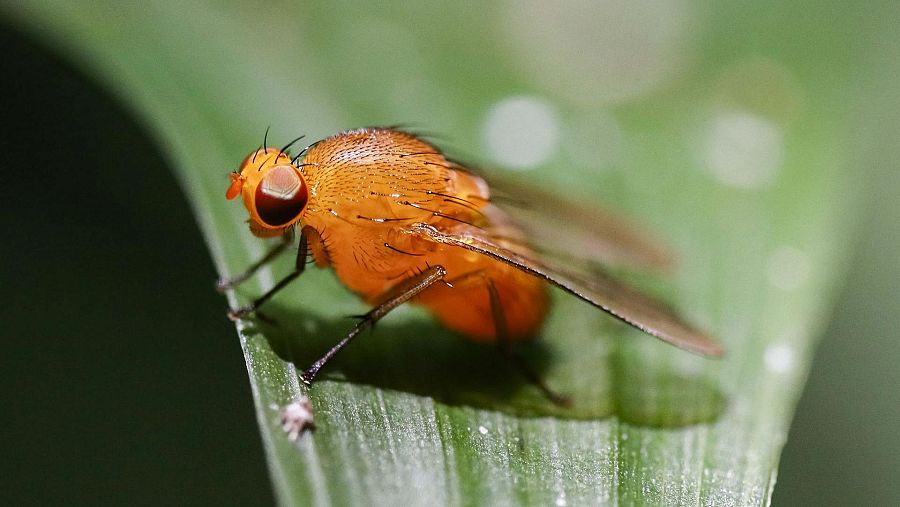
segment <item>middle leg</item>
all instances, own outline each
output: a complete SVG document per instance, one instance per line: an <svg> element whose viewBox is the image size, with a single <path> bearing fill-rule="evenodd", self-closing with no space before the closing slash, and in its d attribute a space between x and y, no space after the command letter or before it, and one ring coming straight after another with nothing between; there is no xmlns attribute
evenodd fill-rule
<svg viewBox="0 0 900 507"><path fill-rule="evenodd" d="M345 337L300 375L301 380L308 385L312 383L320 370L330 360L345 346L368 327L372 327L379 320L395 308L408 301L435 283L443 280L446 275L446 271L440 264L429 268L416 275L405 280L390 290L385 298L381 303L364 315Z"/></svg>

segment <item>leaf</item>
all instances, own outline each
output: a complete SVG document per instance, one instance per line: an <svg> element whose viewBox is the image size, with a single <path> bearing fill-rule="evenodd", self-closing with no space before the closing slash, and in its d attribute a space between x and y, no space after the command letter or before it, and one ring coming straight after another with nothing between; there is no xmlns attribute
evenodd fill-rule
<svg viewBox="0 0 900 507"><path fill-rule="evenodd" d="M83 63L133 107L169 153L220 273L237 273L265 249L246 229L243 209L224 200L228 172L259 142L267 125L280 143L304 132L313 140L345 128L410 120L440 131L469 153L478 153L479 120L491 100L514 89L552 96L563 125L559 150L535 172L528 173L529 183L613 206L654 228L674 246L681 263L673 281L647 277L633 280L671 302L724 343L728 356L720 362L694 357L618 324L586 305L554 292L554 310L540 337L522 350L552 386L576 400L571 410L550 405L490 348L470 343L437 326L421 309L401 308L341 355L311 392L300 386L292 360L303 367L335 341L364 307L327 272L308 273L266 308L279 324L238 325L275 492L283 504L662 504L755 505L768 503L775 480L778 457L845 254L858 189L844 169L843 114L832 83L804 59L822 43L811 36L800 46L786 45L777 23L757 40L748 28L698 34L697 66L682 62L681 75L659 94L642 93L616 108L595 97L580 105L565 87L555 88L515 66L511 48L485 51L502 39L503 10L442 12L438 5L419 5L416 12L325 3L300 6L234 5L215 10L204 2L95 2L89 7L53 0L25 5L2 5L5 13ZM309 393L316 409L317 430L293 445L279 428L277 408ZM597 171L578 150L594 155L601 122L617 136L615 165ZM259 293L290 267L287 258L228 300L233 306ZM754 57L756 42L779 42L770 59ZM826 72L848 72L847 60L836 60ZM705 13L725 25L727 13Z"/></svg>

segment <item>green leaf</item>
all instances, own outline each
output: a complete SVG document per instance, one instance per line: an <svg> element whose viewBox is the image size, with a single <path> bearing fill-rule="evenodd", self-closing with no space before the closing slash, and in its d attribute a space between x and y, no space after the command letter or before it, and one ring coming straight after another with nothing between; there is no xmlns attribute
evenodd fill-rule
<svg viewBox="0 0 900 507"><path fill-rule="evenodd" d="M366 308L327 271L309 272L265 308L279 322L238 325L275 492L283 504L663 504L756 505L768 503L775 481L778 455L842 266L858 189L845 169L846 108L839 99L852 58L834 58L825 69L808 61L823 44L840 47L841 38L816 39L814 18L807 38L782 30L787 22L758 14L764 25L730 26L732 12L679 12L704 28L668 41L663 30L625 52L667 57L649 72L605 81L579 82L582 61L525 53L519 37L532 17L545 21L549 35L533 32L535 45L553 50L577 15L491 7L481 12L435 5L376 7L325 2L302 6L234 5L215 9L203 2L93 2L90 7L54 0L27 5L2 5L5 13L80 61L131 105L170 155L220 273L236 273L260 256L266 245L249 235L242 206L224 201L228 172L260 142L267 125L276 143L305 132L313 140L352 126L406 122L442 134L454 153L486 162L483 121L493 103L513 94L536 96L538 106L555 108L561 138L552 156L526 177L532 182L584 201L602 202L650 226L674 246L681 263L673 279L648 276L632 280L670 302L724 343L728 356L721 362L694 357L652 339L563 294L553 293L554 309L541 335L521 350L551 385L576 401L568 410L550 404L490 347L469 342L441 328L421 309L402 307L341 354L311 392L300 386L294 364L304 368L349 329L348 316ZM278 408L306 394L315 404L317 430L293 444L279 428ZM284 259L228 300L233 306L258 294L290 269L291 259ZM678 44L680 53L654 52L652 43ZM534 63L545 65L555 79L534 72ZM623 23L642 21L624 9Z"/></svg>

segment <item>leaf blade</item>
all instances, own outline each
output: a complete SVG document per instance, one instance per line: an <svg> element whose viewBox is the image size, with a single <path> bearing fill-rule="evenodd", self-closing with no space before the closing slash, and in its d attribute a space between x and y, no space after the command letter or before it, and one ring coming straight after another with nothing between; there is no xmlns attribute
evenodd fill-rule
<svg viewBox="0 0 900 507"><path fill-rule="evenodd" d="M828 302L817 294L827 293L842 258L835 239L823 240L823 230L838 238L847 236L840 212L816 209L818 200L837 196L845 179L838 172L840 164L817 152L836 135L825 127L809 129L794 166L799 174L763 196L765 207L741 192L715 186L703 175L689 174L688 182L660 192L644 213L671 230L682 251L691 253L673 291L728 342L729 362L722 367L692 362L635 334L612 328L589 310L561 300L544 336L564 343L548 345L558 356L571 357L573 345L595 348L593 357L608 369L592 376L587 388L581 375L549 369L549 377L614 405L620 417L581 421L512 416L491 397L488 411L441 403L421 395L326 379L313 393L321 428L295 448L281 436L272 406L284 405L302 393L293 368L274 353L266 337L239 329L276 492L281 503L415 503L426 497L447 503L607 503L758 504L768 501L787 422L807 367L812 338ZM30 6L31 20L77 50L151 122L180 168L179 176L190 197L220 272L240 269L261 249L246 236L239 210L222 205L227 170L241 157L256 129L232 126L238 113L224 111L220 104L241 104L247 93L260 99L260 106L235 105L245 115L279 122L286 132L289 120L280 119L279 104L310 102L295 90L272 95L255 80L272 71L272 60L257 61L258 54L230 45L223 34L251 36L263 24L246 26L239 10L216 14L209 42L197 49L211 59L202 65L178 43L209 27L199 19L186 19L173 4L149 3L149 14L133 10L111 20L58 3L47 7ZM729 403L725 414L713 424L671 428L671 420L655 427L645 421L670 418L677 393L667 392L659 374L697 371L719 383ZM810 284L798 295L770 287L760 273L782 245L800 245L814 266ZM314 292L291 292L302 302L316 295L337 306L314 305L314 311L333 318L359 305L326 276L316 278ZM635 385L640 387L621 396L657 412L623 418L617 391ZM671 129L650 127L634 129L663 140ZM777 370L785 356L796 362L788 378ZM636 187L621 200L645 198L650 191ZM409 312L401 317L422 329L422 314ZM801 216L808 222L777 223L771 217ZM639 168L637 177L624 177L625 185L644 186ZM341 115L308 116L326 126ZM698 258L725 265L711 273ZM159 52L146 52L159 39L168 41ZM389 371L381 371L380 386L391 386ZM853 209L848 196L833 209ZM291 81L295 74L288 69L277 80ZM450 337L425 325L437 340ZM388 348L385 334L372 337ZM598 334L618 338L591 341ZM701 203L699 212L683 202ZM583 338L566 344L568 334ZM704 220L714 209L718 220ZM221 54L238 54L233 63Z"/></svg>

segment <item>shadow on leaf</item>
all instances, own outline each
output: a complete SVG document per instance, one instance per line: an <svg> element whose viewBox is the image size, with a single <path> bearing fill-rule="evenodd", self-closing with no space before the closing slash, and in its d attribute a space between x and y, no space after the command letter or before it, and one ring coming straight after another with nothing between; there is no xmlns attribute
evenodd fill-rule
<svg viewBox="0 0 900 507"><path fill-rule="evenodd" d="M677 376L663 370L641 368L638 375L631 375L616 351L596 352L596 347L589 348L584 355L578 347L579 338L545 336L516 345L531 367L555 390L573 400L572 406L564 407L550 402L495 345L471 342L427 319L409 319L398 323L389 318L378 323L374 330L364 333L337 355L320 373L319 380L345 381L431 397L442 403L488 409L525 417L553 416L568 419L601 419L616 414L628 423L660 427L682 426L713 421L724 406L722 396L712 383L700 378ZM351 329L356 320L350 318L328 319L301 309L284 307L274 301L266 305L265 314L269 319L254 319L255 326L247 329L248 333L260 332L278 356L303 370L320 357ZM579 339L603 340L598 336Z"/></svg>

